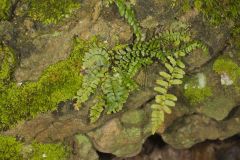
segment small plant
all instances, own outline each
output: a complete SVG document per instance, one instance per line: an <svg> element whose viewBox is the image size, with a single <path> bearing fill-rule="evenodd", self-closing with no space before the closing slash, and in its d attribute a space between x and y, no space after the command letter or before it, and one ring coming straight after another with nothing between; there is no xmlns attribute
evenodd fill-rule
<svg viewBox="0 0 240 160"><path fill-rule="evenodd" d="M105 5L108 6L113 3L115 3L118 8L119 12L120 15L125 18L128 23L133 29L134 34L136 35L137 41L141 40L142 34L140 25L137 20L134 12L132 8L130 3L128 3L124 0L104 0Z"/></svg>
<svg viewBox="0 0 240 160"><path fill-rule="evenodd" d="M174 85L182 84L181 78L182 79L185 73L183 70L185 66L181 59L183 57L190 53L197 48L201 48L204 52L208 52L207 48L201 43L197 41L191 41L190 34L188 31L188 26L181 23L173 23L169 28L169 29L148 41L142 42L137 42L133 44L114 48L113 50L108 50L107 48L101 47L95 44L85 54L83 61L82 72L84 73L82 86L77 93L76 99L77 99L76 107L81 108L86 101L90 99L96 103L90 107L90 121L94 122L102 115L104 110L108 114L119 112L123 107L129 96L138 86L133 78L142 67L151 64L156 61L163 64L168 71L159 72L160 76L156 82L158 86L153 89L159 94L156 97L156 103L151 106L152 110L152 132L154 133L164 121L164 113L171 113L171 107L174 107L177 97L169 92L169 89Z"/></svg>

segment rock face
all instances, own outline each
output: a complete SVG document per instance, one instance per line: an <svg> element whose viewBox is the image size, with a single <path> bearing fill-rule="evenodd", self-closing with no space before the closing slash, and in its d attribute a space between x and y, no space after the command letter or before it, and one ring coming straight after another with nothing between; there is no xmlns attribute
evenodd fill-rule
<svg viewBox="0 0 240 160"><path fill-rule="evenodd" d="M91 142L88 137L82 134L79 134L74 137L75 143L74 142L75 146L75 153L77 153L73 156L77 158L75 159L84 160L98 160L98 156L95 150L94 150L92 145Z"/></svg>
<svg viewBox="0 0 240 160"><path fill-rule="evenodd" d="M128 157L132 156L141 151L142 145L143 141L144 143L145 138L149 133L148 134L144 133L144 125L147 124L145 120L145 113L141 110L136 110L132 111L130 110L122 115L120 119L113 119L108 122L102 127L93 131L92 131L87 134L93 142L94 145L96 149L102 152L111 153L119 157Z"/></svg>
<svg viewBox="0 0 240 160"><path fill-rule="evenodd" d="M229 26L224 25L219 27L213 27L199 20L199 14L191 10L183 15L175 14L180 20L188 22L192 26L190 29L194 37L202 40L210 47L210 55L205 55L200 51L196 51L184 60L188 66L186 79L190 81L196 78L198 73L203 74L206 78L204 84L211 89L212 95L201 97L201 100L193 104L189 102L189 97L184 96L185 87L174 88L172 92L174 92L178 95L179 99L174 109L172 114L166 116L163 127L158 132L166 143L176 149L164 148L165 151L170 154L175 152L175 157L181 157L181 153L175 150L189 148L198 143L208 140L214 140L218 139L223 140L240 133L240 99L239 82L226 86L221 84L221 75L217 74L213 69L214 62L220 57L230 57L240 66L239 53L227 43L229 36ZM98 122L94 124L89 124L87 116L88 112L87 108L77 111L66 112L62 116L56 117L49 113L42 114L35 118L18 125L14 128L2 133L7 135L20 136L25 138L26 142L34 140L41 142L64 141L66 137L74 137L75 151L74 155L72 159L89 160L97 160L98 158L96 151L113 154L119 157L130 157L138 154L142 150L142 145L147 137L151 135L151 123L149 119L151 115L150 106L154 99L155 93L153 87L160 68L158 64L146 68L147 72L141 70L136 79L140 84L144 84L143 88L130 96L129 100L125 105L125 109L120 113L104 117ZM32 21L26 18L22 21L17 19L16 24L8 22L0 22L0 40L8 42L13 47L20 58L19 65L15 73L15 77L18 82L37 80L44 69L50 65L67 57L71 48L70 42L74 36L78 36L84 39L87 39L94 35L99 35L102 40L113 45L121 42L125 43L130 41L132 37L131 29L118 15L110 14L116 10L109 8L103 9L99 1L93 0L84 0L81 8L72 19L67 20L62 26L54 26L53 29L45 28L35 29ZM175 21L174 11L166 9L170 2L161 3L156 0L148 3L143 0L139 0L136 4L135 8L139 16L140 23L147 33L151 34L154 29L159 30L165 25ZM202 157L195 160L206 159L212 159L211 155L208 157ZM157 150L153 156L161 158L163 154L157 156ZM92 15L88 14L90 10L94 11ZM195 87L201 87L200 81ZM145 82L142 77L147 77ZM198 93L197 98L202 95Z"/></svg>

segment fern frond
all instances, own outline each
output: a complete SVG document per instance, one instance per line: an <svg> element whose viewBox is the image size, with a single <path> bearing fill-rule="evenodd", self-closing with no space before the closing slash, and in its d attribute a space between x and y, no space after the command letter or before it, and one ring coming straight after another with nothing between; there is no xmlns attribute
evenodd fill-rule
<svg viewBox="0 0 240 160"><path fill-rule="evenodd" d="M124 0L115 0L115 4L117 5L120 15L125 18L130 26L132 26L134 32L137 38L137 40L141 40L142 34L140 26L135 16L135 14L132 8L131 9L131 5L129 4Z"/></svg>
<svg viewBox="0 0 240 160"><path fill-rule="evenodd" d="M103 83L102 85L102 89L106 103L107 107L106 105L107 114L115 113L121 110L122 110L123 105L126 101L129 95L129 91L130 92L127 87L123 85L123 80L119 73L117 73L112 76L108 75L106 79Z"/></svg>
<svg viewBox="0 0 240 160"><path fill-rule="evenodd" d="M198 41L190 41L190 35L188 31L188 26L181 23L175 23L167 30L147 41L139 41L130 45L122 45L116 47L110 51L106 51L103 47L94 46L85 54L83 62L82 71L84 75L82 87L77 94L77 102L80 107L94 92L95 104L90 109L90 118L91 122L95 122L100 116L104 109L106 110L107 114L119 112L123 107L130 93L138 87L134 79L134 77L143 66L149 65L156 61L161 62L167 70L159 73L159 78L156 82L157 86L153 89L158 93L155 99L155 104L151 105L152 111L152 115L151 119L152 125L152 132L154 133L159 127L163 123L165 114L166 113L170 114L172 109L175 105L177 98L175 95L169 93L169 90L172 86L182 84L182 79L185 73L184 71L185 65L180 59L190 53L197 48L201 48L204 52L208 52L207 47ZM121 9L122 6L122 15L125 15L126 10L126 6L123 6L124 0L114 1L119 3Z"/></svg>
<svg viewBox="0 0 240 160"><path fill-rule="evenodd" d="M89 96L93 93L94 93L100 82L103 77L108 70L110 64L109 63L109 58L108 54L106 50L102 48L94 47L96 48L91 48L85 55L83 60L82 71L84 74L83 80L82 87L77 93L77 96L75 97L77 100L77 107L80 108L82 103L88 100Z"/></svg>
<svg viewBox="0 0 240 160"><path fill-rule="evenodd" d="M182 79L185 73L183 70L185 66L179 59L177 60L172 56L167 56L168 61L164 64L167 70L167 72L161 72L159 73L160 77L156 82L157 86L153 89L159 94L155 97L155 102L156 103L151 106L152 112L151 120L152 126L152 133L155 133L156 131L159 127L164 121L164 117L165 113L171 114L171 107L174 107L177 100L177 98L175 95L171 94L168 93L170 87L174 86L172 85L177 85L182 84Z"/></svg>
<svg viewBox="0 0 240 160"><path fill-rule="evenodd" d="M97 121L101 115L104 110L105 104L105 102L102 96L103 95L97 95L94 100L95 104L96 105L93 105L90 109L90 113L89 118L90 116L90 122L93 123Z"/></svg>

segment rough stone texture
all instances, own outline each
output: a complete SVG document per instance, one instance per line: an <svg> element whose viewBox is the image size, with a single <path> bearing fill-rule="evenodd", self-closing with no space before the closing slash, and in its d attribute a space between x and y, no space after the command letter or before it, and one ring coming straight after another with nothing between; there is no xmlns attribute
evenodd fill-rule
<svg viewBox="0 0 240 160"><path fill-rule="evenodd" d="M124 126L130 126L141 127L143 124L144 126L144 124L146 117L146 116L143 110L139 110L140 109L136 110L131 110L122 115L121 119L121 123L122 122Z"/></svg>
<svg viewBox="0 0 240 160"><path fill-rule="evenodd" d="M111 159L114 160L167 160L238 160L240 157L240 150L239 137L235 137L224 141L209 141L198 144L197 144L193 147L189 149L175 149L172 147L168 145L160 145L158 141L157 143L156 140L162 141L158 139L152 139L151 141L151 138L146 141L143 146L143 149L139 155L133 157L127 158L118 158L118 157Z"/></svg>
<svg viewBox="0 0 240 160"><path fill-rule="evenodd" d="M48 66L66 58L69 55L73 38L74 36L78 36L84 39L88 39L93 36L99 36L102 40L111 45L113 45L119 42L126 42L130 40L132 36L130 28L123 20L119 19L113 19L110 21L105 21L100 15L101 9L98 9L100 4L95 0L90 1L84 1L81 5L81 7L74 16L77 18L70 18L64 25L60 26L56 26L50 29L49 28L40 30L34 29L34 23L28 19L18 22L19 24L14 25L16 28L18 36L14 37L15 41L12 45L20 52L21 60L20 64L15 73L15 77L18 82L30 80L37 80L41 74L43 70L47 68ZM89 11L93 11L93 14L89 14ZM7 32L5 35L8 36Z"/></svg>
<svg viewBox="0 0 240 160"><path fill-rule="evenodd" d="M228 120L222 122L218 122L211 119L205 116L199 115L190 115L188 116L180 119L174 123L162 134L162 136L165 142L169 144L175 148L181 149L184 148L189 148L195 144L201 142L202 142L207 139L213 140L217 139L221 139L222 140L232 136L240 132L240 128L239 126L240 122L238 117L232 118Z"/></svg>
<svg viewBox="0 0 240 160"><path fill-rule="evenodd" d="M77 155L74 156L79 160L97 160L99 159L98 155L94 149L93 148L91 142L88 138L88 137L82 134L79 134L75 136L74 139L76 143L75 144L75 148Z"/></svg>
<svg viewBox="0 0 240 160"><path fill-rule="evenodd" d="M26 142L34 140L41 142L64 141L66 137L71 137L75 136L75 140L78 146L84 150L78 149L75 154L82 156L84 160L93 160L97 157L95 151L96 150L106 153L111 153L121 157L127 157L135 155L139 153L143 143L147 137L151 135L151 128L149 120L151 113L150 106L153 101L156 94L153 90L158 73L161 69L157 63L140 71L135 78L141 87L141 89L132 94L125 105L123 111L117 114L104 116L97 123L89 124L88 115L88 107L84 108L79 111L68 111L61 116L54 116L50 113L46 113L38 116L31 120L20 123L15 127L1 134L24 137ZM187 78L193 78L198 72L202 72L207 78L207 82L213 90L213 96L203 102L193 106L189 104L183 94L183 87L174 88L173 92L180 98L172 114L167 115L163 126L159 129L158 133L162 135L164 141L175 148L188 148L197 143L210 139L224 139L240 133L240 114L238 106L240 105L240 96L239 91L235 90L234 86L222 86L220 81L221 77L212 71L212 65L215 59L221 55L227 55L232 48L227 43L229 36L229 26L224 25L215 28L206 24L199 19L199 15L195 11L191 10L184 15L175 15L181 20L191 24L191 31L194 37L203 41L210 47L210 55L205 55L198 50L184 59L188 67L187 74ZM78 36L82 38L87 39L94 35L99 35L102 40L113 45L119 42L127 43L132 37L132 33L129 27L117 13L116 9L107 8L102 8L100 2L95 0L85 0L77 14L59 26L55 26L51 29L42 27L36 28L34 23L30 19L18 20L14 23L6 22L1 22L0 27L0 39L8 43L14 48L21 60L15 75L17 81L36 80L46 67L63 59L68 55L71 48L71 41L74 36ZM160 30L162 26L175 21L174 11L168 8L170 1L161 2L157 0L152 1L138 0L135 7L139 19L146 32L154 30ZM236 58L234 54L232 58Z"/></svg>
<svg viewBox="0 0 240 160"><path fill-rule="evenodd" d="M89 132L88 135L93 142L94 145L97 149L98 150L102 152L111 153L119 157L127 157L132 156L139 152L140 152L144 140L141 133L141 128L132 127L128 128L123 127L118 119L113 119L105 124L104 126L100 128L95 131Z"/></svg>

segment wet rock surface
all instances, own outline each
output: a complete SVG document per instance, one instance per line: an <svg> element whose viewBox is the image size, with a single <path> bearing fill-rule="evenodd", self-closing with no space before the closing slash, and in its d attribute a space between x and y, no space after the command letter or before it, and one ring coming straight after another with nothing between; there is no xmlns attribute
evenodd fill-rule
<svg viewBox="0 0 240 160"><path fill-rule="evenodd" d="M144 147L143 143L151 134L150 122L149 118L151 114L150 105L153 101L156 93L152 89L160 68L157 63L143 70L135 78L142 87L139 91L131 95L122 112L102 118L95 124L89 124L88 113L88 107L84 108L79 111L70 111L65 112L60 116L56 116L51 113L42 114L29 121L20 123L15 127L2 134L24 137L26 143L34 140L41 142L66 141L66 137L74 137L71 144L75 144L75 152L72 159L93 160L98 159L96 151L113 154L119 157L126 157L139 156L124 159L129 160L169 160L171 156L171 160L208 160L239 159L239 143L232 147L223 145L219 147L217 143L204 144L189 150L185 149L207 140L226 139L240 133L240 92L234 85L224 86L221 83L221 75L216 74L212 69L214 61L220 56L229 56L229 53L235 53L233 48L228 44L229 32L229 26L225 25L215 28L200 21L198 13L191 10L186 15L176 15L181 20L190 23L193 36L200 39L208 45L210 49L210 55L205 55L200 51L196 51L185 59L188 68L187 73L187 78L192 79L200 72L206 76L207 85L212 89L213 95L194 105L189 103L183 94L184 88L180 87L173 90L180 98L171 115L167 115L164 125L157 133L162 136L164 142L170 145L162 148L155 148L150 151L140 152ZM110 14L116 11L116 8L102 8L100 2L95 0L90 1L83 1L81 9L77 11L75 15L59 26L55 26L51 29L38 26L28 18L22 19L17 19L13 22L1 22L0 27L0 40L5 42L12 46L17 54L19 59L19 64L15 73L15 78L17 82L26 81L35 81L48 66L66 58L69 54L71 49L71 41L75 35L84 39L88 39L92 36L96 35L100 36L100 39L113 46L119 43L127 43L132 41L132 31L128 24L117 14ZM136 3L135 8L141 25L145 30L147 34L161 29L161 27L174 21L175 19L172 9L166 9L168 2L161 3L155 0L150 3L141 0ZM231 55L232 59L237 59L237 55ZM123 160L123 158L116 158L113 160Z"/></svg>

